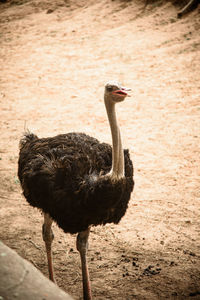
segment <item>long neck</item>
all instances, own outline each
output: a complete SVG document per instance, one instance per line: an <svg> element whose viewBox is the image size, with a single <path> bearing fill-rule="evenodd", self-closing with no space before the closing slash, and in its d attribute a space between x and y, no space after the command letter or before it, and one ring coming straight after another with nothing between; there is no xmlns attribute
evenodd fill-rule
<svg viewBox="0 0 200 300"><path fill-rule="evenodd" d="M120 132L116 117L115 107L114 103L105 98L105 104L106 108L112 136L112 167L110 173L108 174L111 178L116 179L118 179L124 177L124 155L122 145Z"/></svg>

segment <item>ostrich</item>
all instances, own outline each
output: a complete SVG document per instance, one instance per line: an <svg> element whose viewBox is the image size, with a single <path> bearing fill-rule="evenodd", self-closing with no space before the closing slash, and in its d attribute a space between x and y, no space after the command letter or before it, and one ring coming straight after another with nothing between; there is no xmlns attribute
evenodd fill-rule
<svg viewBox="0 0 200 300"><path fill-rule="evenodd" d="M54 238L51 226L54 220L64 232L73 234L78 233L76 243L77 249L80 254L82 271L83 291L84 300L92 300L90 283L86 257L88 246L88 239L91 226L104 225L107 223L113 223L117 224L123 216L125 214L134 184L133 177L133 166L129 156L129 150L123 150L120 133L116 117L115 108L115 104L122 101L128 96L128 89L113 80L105 84L104 101L110 126L112 138L112 147L106 143L101 143L96 139L83 133L73 133L61 134L54 137L44 138L39 138L30 132L26 133L20 141L20 151L18 165L18 174L23 191L23 193L29 204L42 210L44 217L44 221L42 229L43 239L45 243L48 263L49 278L55 282L53 269L51 245Z"/></svg>

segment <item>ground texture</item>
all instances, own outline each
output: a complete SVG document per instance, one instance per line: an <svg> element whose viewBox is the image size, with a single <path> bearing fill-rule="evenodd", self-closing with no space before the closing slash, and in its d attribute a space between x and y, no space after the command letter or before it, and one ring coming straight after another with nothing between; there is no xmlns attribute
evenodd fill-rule
<svg viewBox="0 0 200 300"><path fill-rule="evenodd" d="M132 97L117 107L124 147L130 149L135 168L135 180L136 184L127 213L119 225L92 228L88 257L94 299L133 299L142 300L171 299L200 299L200 212L198 182L199 155L198 150L199 141L200 57L200 25L199 8L181 19L176 18L177 8L169 2L161 1L150 3L145 10L143 1L119 1L101 0L61 1L18 0L0 4L0 103L1 107L0 172L0 239L19 254L31 262L48 277L44 246L41 235L42 215L38 210L30 207L22 196L17 174L18 142L25 127L42 137L73 131L83 131L103 141L110 142L110 133L102 99L105 82L110 79L118 79L132 89ZM81 275L79 255L75 246L75 236L66 235L54 224L55 240L53 246L55 269L58 285L77 299L82 299Z"/></svg>

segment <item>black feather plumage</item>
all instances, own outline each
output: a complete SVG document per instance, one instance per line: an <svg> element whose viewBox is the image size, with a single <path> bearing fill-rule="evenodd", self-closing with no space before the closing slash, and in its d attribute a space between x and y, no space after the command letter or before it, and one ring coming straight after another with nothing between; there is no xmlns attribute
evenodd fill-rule
<svg viewBox="0 0 200 300"><path fill-rule="evenodd" d="M111 146L105 143L101 143L96 139L85 134L81 133L72 133L64 134L49 138L44 138L40 139L35 135L28 133L20 140L20 150L18 174L23 191L23 193L29 204L40 209L44 212L49 214L65 232L74 233L80 232L85 230L91 225L96 225L110 223L118 223L125 213L127 208L131 193L134 185L133 176L133 166L129 156L128 150L124 150L125 162L125 177L117 181L113 181L107 176L102 176L110 171L112 162L112 150Z"/></svg>

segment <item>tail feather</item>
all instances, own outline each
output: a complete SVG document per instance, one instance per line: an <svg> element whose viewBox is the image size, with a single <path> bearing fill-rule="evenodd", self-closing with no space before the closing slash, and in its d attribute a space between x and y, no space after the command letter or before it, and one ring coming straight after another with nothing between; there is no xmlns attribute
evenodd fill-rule
<svg viewBox="0 0 200 300"><path fill-rule="evenodd" d="M35 134L31 133L28 129L24 134L22 138L21 138L19 143L19 147L20 151L27 143L29 143L34 140L38 139L38 138Z"/></svg>

